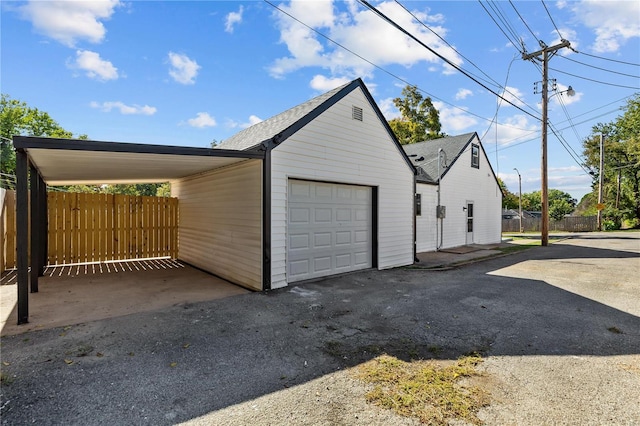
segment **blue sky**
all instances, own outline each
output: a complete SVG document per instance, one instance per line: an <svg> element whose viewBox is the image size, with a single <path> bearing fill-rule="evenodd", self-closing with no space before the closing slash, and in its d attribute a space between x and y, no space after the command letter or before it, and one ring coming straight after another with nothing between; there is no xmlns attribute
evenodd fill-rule
<svg viewBox="0 0 640 426"><path fill-rule="evenodd" d="M580 160L581 143L595 123L615 120L627 98L640 90L640 1L445 1L370 1L375 7L486 86L481 86L390 26L357 1L238 2L234 1L1 1L1 91L49 113L67 130L99 140L207 147L213 139L224 140L249 125L272 116L357 77L362 78L387 118L399 116L391 100L399 95L407 82L417 86L435 102L446 134L479 133L494 169L514 193L519 189L515 167L521 172L523 193L540 189L540 94L534 94L534 83L542 80L540 67L521 58L522 42L527 52L540 50L538 39L551 46L566 38L578 53L565 48L549 61L559 92L572 85L577 96L553 95L549 103L549 118L565 146L551 133L549 137L549 187L569 192L578 200L590 190L591 178L570 154ZM488 88L502 94L521 109L500 101Z"/></svg>

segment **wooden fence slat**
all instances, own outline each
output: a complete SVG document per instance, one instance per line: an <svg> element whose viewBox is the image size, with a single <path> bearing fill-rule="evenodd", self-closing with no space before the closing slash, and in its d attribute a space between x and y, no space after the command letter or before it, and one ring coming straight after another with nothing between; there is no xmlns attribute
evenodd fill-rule
<svg viewBox="0 0 640 426"><path fill-rule="evenodd" d="M16 208L15 191L7 191L5 201L7 204L6 216L7 220L5 227L6 239L6 255L5 268L16 268L16 253L17 249L16 242Z"/></svg>
<svg viewBox="0 0 640 426"><path fill-rule="evenodd" d="M86 242L87 228L87 209L86 202L88 194L82 193L77 193L78 201L78 262L87 262L87 255L86 251L87 246Z"/></svg>
<svg viewBox="0 0 640 426"><path fill-rule="evenodd" d="M47 263L52 265L111 260L121 260L148 257L167 257L178 258L178 214L179 204L176 198L83 193L70 193L50 191L47 195L47 234L48 242ZM15 268L16 256L15 221L15 192L6 191L3 220L3 244L0 248L4 268L9 269Z"/></svg>

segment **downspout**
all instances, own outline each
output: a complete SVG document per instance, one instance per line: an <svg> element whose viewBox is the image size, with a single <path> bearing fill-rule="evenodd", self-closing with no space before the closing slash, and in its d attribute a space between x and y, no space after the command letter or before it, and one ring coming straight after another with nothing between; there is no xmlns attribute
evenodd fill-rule
<svg viewBox="0 0 640 426"><path fill-rule="evenodd" d="M441 208L440 204L441 200L440 198L441 188L440 181L441 183L441 174L440 169L442 148L439 148L438 153L438 159L437 164L438 162L437 173L438 182L437 197L437 203L436 226L436 251L439 251L442 245L442 225L439 226L439 222L441 219ZM440 232L440 238L438 238L439 230Z"/></svg>
<svg viewBox="0 0 640 426"><path fill-rule="evenodd" d="M446 168L446 154L441 147L438 150L438 162L437 175L438 179L437 202L437 207L436 230L436 251L439 251L443 244L443 218L441 206L441 173L440 169L441 167L442 157L444 154L445 164ZM438 242L438 230L439 228L440 237ZM440 221L440 226L438 226L438 221Z"/></svg>

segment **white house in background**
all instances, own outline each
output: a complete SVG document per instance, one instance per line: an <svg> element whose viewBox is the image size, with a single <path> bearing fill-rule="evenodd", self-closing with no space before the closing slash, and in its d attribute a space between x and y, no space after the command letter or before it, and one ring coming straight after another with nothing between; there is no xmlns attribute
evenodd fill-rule
<svg viewBox="0 0 640 426"><path fill-rule="evenodd" d="M452 137L448 137L402 146L417 170L416 183L416 202L418 206L416 213L416 244L418 252L422 252L471 244L489 244L501 242L501 228L502 194L497 179L489 162L478 135L474 132ZM442 218L436 219L436 208L438 201L438 189L440 193L440 202L443 212Z"/></svg>
<svg viewBox="0 0 640 426"><path fill-rule="evenodd" d="M216 149L264 152L264 160L248 160L198 175L172 181L172 195L179 198L180 208L179 233L179 255L181 260L247 287L260 290L283 287L297 281L368 268L383 269L412 264L414 260L414 208L415 170L362 81L358 79L246 129L221 143Z"/></svg>

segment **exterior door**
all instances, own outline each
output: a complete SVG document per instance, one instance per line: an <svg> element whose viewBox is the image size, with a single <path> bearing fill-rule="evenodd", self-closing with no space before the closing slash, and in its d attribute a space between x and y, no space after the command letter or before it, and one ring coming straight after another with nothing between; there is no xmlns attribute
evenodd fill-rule
<svg viewBox="0 0 640 426"><path fill-rule="evenodd" d="M292 282L372 267L373 244L372 239L372 187L297 180L290 179L288 187L287 242L287 282Z"/></svg>
<svg viewBox="0 0 640 426"><path fill-rule="evenodd" d="M472 201L467 201L466 206L466 244L473 244L474 240L473 241L474 219L474 205Z"/></svg>

